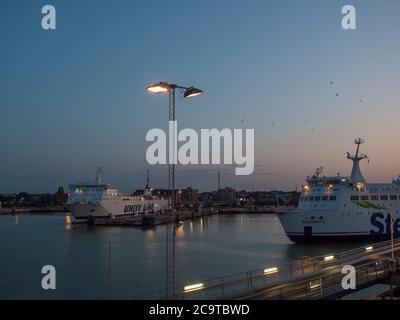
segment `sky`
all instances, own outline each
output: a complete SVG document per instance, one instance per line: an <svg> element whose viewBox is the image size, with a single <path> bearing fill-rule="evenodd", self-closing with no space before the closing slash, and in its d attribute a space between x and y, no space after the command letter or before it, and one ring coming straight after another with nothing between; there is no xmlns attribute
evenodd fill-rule
<svg viewBox="0 0 400 320"><path fill-rule="evenodd" d="M168 97L148 94L145 89L146 85L159 81L167 81L203 89L204 95L188 100L177 100L178 129L246 128L255 129L255 170L252 176L235 176L233 166L177 166L177 187L193 187L204 191L217 189L217 170L221 169L221 184L247 190L295 189L319 166L324 166L324 174L350 174L351 162L345 158L347 151L354 152L353 139L361 135L366 141L361 150L372 160L361 165L367 181L379 182L390 181L400 173L399 123L400 79L400 2L396 0L275 0L166 1L56 0L1 0L0 8L0 193L26 192L55 192L56 188L78 182L93 180L97 166L104 166L105 180L125 192L145 187L147 167L151 173L151 186L167 187L167 166L148 166L145 156L149 143L145 139L146 133L153 128L168 129ZM55 5L57 15L57 30L46 31L41 28L42 8L46 4ZM342 6L352 4L357 9L357 30L344 30L341 26Z"/></svg>

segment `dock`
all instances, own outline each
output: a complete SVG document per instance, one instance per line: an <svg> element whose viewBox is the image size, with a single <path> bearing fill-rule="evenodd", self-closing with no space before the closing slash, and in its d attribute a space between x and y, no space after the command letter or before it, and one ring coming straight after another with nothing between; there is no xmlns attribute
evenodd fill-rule
<svg viewBox="0 0 400 320"><path fill-rule="evenodd" d="M254 206L250 207L232 207L220 208L219 211L220 214L275 214L275 207L257 207Z"/></svg>
<svg viewBox="0 0 400 320"><path fill-rule="evenodd" d="M178 209L175 213L176 215L176 220L172 221L169 214L148 214L137 216L126 217L110 218L103 218L89 219L88 222L89 225L98 226L115 226L138 227L149 227L187 220L209 216L213 215L218 214L218 210L211 208L204 208L198 211L190 210L179 211Z"/></svg>

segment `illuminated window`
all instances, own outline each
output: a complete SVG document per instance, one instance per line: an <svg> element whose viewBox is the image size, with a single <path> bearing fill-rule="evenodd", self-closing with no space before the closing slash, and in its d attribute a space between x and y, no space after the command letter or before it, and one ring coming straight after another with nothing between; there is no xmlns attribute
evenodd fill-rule
<svg viewBox="0 0 400 320"><path fill-rule="evenodd" d="M381 195L380 198L382 200L388 200L388 196L386 195Z"/></svg>
<svg viewBox="0 0 400 320"><path fill-rule="evenodd" d="M358 201L359 200L359 196L351 196L350 199L352 201Z"/></svg>
<svg viewBox="0 0 400 320"><path fill-rule="evenodd" d="M370 200L369 199L369 196L365 195L362 195L361 198L361 200L366 201Z"/></svg>
<svg viewBox="0 0 400 320"><path fill-rule="evenodd" d="M397 200L397 195L390 195L390 200Z"/></svg>
<svg viewBox="0 0 400 320"><path fill-rule="evenodd" d="M380 200L379 199L378 195L372 195L371 198L371 200L376 201Z"/></svg>

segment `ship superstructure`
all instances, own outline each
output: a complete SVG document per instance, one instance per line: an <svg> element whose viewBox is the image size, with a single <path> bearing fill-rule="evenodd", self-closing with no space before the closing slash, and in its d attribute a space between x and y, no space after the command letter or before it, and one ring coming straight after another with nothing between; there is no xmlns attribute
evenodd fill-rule
<svg viewBox="0 0 400 320"><path fill-rule="evenodd" d="M360 161L368 159L367 155L360 153L360 147L364 142L360 137L354 141L357 147L354 155L347 154L347 158L353 161L352 174L348 177L338 175L330 177L322 176L322 168L317 169L314 175L306 179L306 184L302 186L302 190L298 208L292 211L277 213L287 236L294 242L346 241L367 240L382 240L390 238L392 225L395 236L400 236L400 221L399 217L400 201L400 179L393 180L392 183L367 183L360 170Z"/></svg>

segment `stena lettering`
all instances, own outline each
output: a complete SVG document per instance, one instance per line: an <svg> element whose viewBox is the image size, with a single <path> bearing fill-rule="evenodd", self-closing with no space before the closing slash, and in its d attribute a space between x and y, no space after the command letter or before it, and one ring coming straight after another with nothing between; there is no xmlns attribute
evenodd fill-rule
<svg viewBox="0 0 400 320"><path fill-rule="evenodd" d="M376 213L371 216L371 223L374 228L370 230L370 234L375 236L382 235L389 235L391 232L391 215L389 214L385 217L386 216L382 213ZM395 236L400 236L400 218L399 218L394 221L393 226Z"/></svg>

